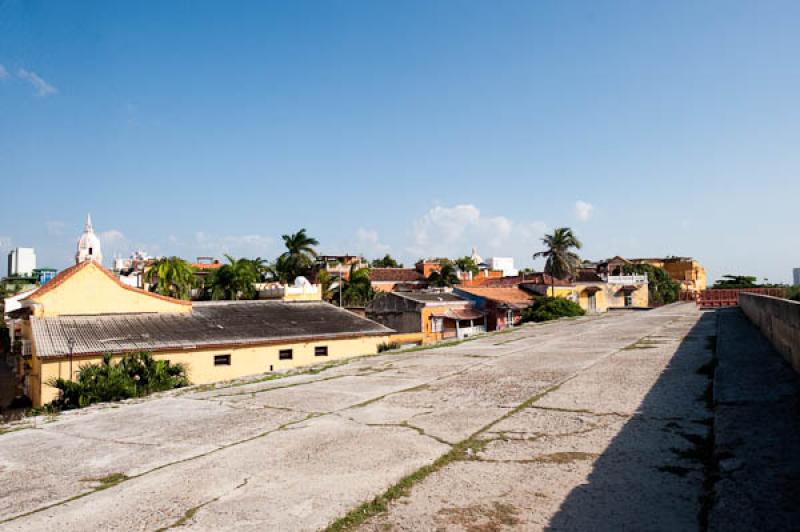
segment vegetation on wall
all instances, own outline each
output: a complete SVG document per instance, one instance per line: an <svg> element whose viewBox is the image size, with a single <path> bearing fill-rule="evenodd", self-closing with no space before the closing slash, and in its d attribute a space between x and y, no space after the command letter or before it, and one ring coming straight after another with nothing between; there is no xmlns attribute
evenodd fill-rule
<svg viewBox="0 0 800 532"><path fill-rule="evenodd" d="M548 321L565 317L573 317L585 315L585 311L576 303L566 298L560 297L536 296L533 305L522 312L522 322L539 322Z"/></svg>
<svg viewBox="0 0 800 532"><path fill-rule="evenodd" d="M657 267L647 264L628 264L623 266L623 273L627 275L636 275L647 274L648 280L649 304L652 306L660 306L678 301L680 294L680 284L672 280L667 271L662 268Z"/></svg>
<svg viewBox="0 0 800 532"><path fill-rule="evenodd" d="M84 364L79 368L76 381L61 379L52 379L46 383L60 390L59 396L49 406L57 410L81 408L100 402L116 401L143 396L156 392L182 387L189 384L186 368L183 364L172 364L168 361L156 360L148 353L142 352L123 356L118 362L113 362L111 354L105 354L100 364Z"/></svg>

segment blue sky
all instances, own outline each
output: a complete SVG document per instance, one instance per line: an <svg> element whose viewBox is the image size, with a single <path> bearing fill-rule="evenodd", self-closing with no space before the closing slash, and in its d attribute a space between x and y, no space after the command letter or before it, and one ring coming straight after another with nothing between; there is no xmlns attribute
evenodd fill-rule
<svg viewBox="0 0 800 532"><path fill-rule="evenodd" d="M0 0L0 254L12 246L35 246L41 265L69 266L87 212L91 212L107 258L143 247L152 254L274 256L280 252L280 235L304 227L321 241L323 253L394 254L409 262L423 255L464 255L475 245L483 256L512 256L527 266L544 230L570 225L584 242L584 257L691 255L704 262L711 276L738 273L789 281L792 267L800 266L800 60L800 2L437 2L328 1L308 2L49 2Z"/></svg>

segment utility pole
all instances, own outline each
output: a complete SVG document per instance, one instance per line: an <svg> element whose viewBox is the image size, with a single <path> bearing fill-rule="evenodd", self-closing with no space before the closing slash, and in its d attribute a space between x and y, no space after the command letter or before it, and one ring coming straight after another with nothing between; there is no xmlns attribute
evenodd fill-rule
<svg viewBox="0 0 800 532"><path fill-rule="evenodd" d="M69 380L72 381L73 379L73 363L72 365L74 347L76 342L74 338L70 337L67 342L68 342L69 352L69 369L70 373L69 376Z"/></svg>

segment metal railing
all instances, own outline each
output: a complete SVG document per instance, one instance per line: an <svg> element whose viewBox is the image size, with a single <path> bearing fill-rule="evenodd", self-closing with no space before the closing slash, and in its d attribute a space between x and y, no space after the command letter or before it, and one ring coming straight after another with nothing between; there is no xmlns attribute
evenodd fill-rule
<svg viewBox="0 0 800 532"><path fill-rule="evenodd" d="M644 284L648 283L648 279L647 274L640 274L638 275L609 275L607 278L607 282L610 284Z"/></svg>

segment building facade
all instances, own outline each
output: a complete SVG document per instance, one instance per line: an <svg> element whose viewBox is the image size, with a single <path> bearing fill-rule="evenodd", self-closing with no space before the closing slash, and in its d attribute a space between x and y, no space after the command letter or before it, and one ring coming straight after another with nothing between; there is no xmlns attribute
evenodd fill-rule
<svg viewBox="0 0 800 532"><path fill-rule="evenodd" d="M800 268L794 268L793 273L793 284L796 286L800 286Z"/></svg>
<svg viewBox="0 0 800 532"><path fill-rule="evenodd" d="M8 254L8 276L31 276L36 268L36 256L34 248L13 248Z"/></svg>
<svg viewBox="0 0 800 532"><path fill-rule="evenodd" d="M18 331L21 345L15 369L24 380L23 389L37 407L53 400L59 392L48 384L53 378L74 378L82 365L101 362L104 352L118 358L130 352L148 351L155 359L187 364L189 380L196 385L250 375L293 368L329 360L376 353L379 345L387 342L394 331L321 301L233 301L199 303L177 300L128 286L94 260L86 260L62 272L50 282L27 296L10 316L14 330Z"/></svg>
<svg viewBox="0 0 800 532"><path fill-rule="evenodd" d="M411 343L430 343L450 338L464 338L487 331L484 314L476 310L470 302L452 293L444 292L394 292L381 295L369 303L366 308L366 317L382 324L404 336L404 341Z"/></svg>

